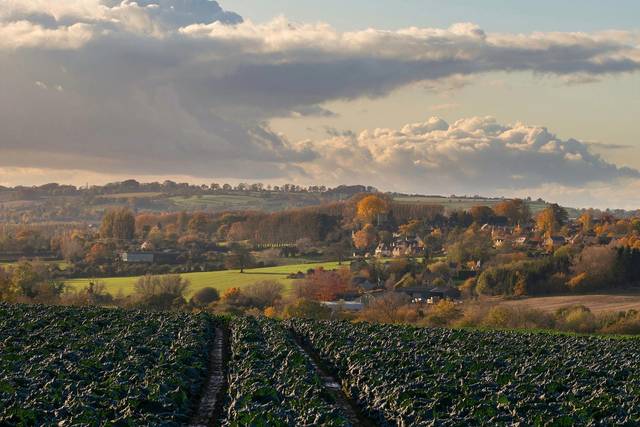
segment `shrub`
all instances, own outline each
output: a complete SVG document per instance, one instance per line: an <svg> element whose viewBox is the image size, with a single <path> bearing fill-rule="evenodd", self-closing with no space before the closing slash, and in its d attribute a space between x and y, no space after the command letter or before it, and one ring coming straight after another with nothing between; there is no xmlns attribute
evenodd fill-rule
<svg viewBox="0 0 640 427"><path fill-rule="evenodd" d="M426 323L430 326L444 327L454 322L462 317L462 311L454 302L447 300L441 300L426 314Z"/></svg>
<svg viewBox="0 0 640 427"><path fill-rule="evenodd" d="M270 306L272 306L282 299L283 286L280 282L271 280L265 280L246 287L241 291L245 297L249 306L261 309L262 310Z"/></svg>
<svg viewBox="0 0 640 427"><path fill-rule="evenodd" d="M284 310L284 316L287 318L301 318L321 320L322 319L329 319L331 316L331 309L323 305L316 301L303 299L299 299L293 303L286 306Z"/></svg>
<svg viewBox="0 0 640 427"><path fill-rule="evenodd" d="M482 322L483 326L502 328L531 329L550 329L554 327L555 323L553 317L543 311L526 308L516 308L504 306L498 306L489 310Z"/></svg>
<svg viewBox="0 0 640 427"><path fill-rule="evenodd" d="M460 284L459 290L461 291L463 298L467 299L471 299L477 297L476 288L477 282L476 278L468 278L461 286Z"/></svg>
<svg viewBox="0 0 640 427"><path fill-rule="evenodd" d="M214 288L210 287L205 287L196 292L191 299L193 303L199 306L205 306L211 304L211 303L219 300L220 296L218 290Z"/></svg>
<svg viewBox="0 0 640 427"><path fill-rule="evenodd" d="M560 309L557 313L559 325L562 330L579 333L591 333L595 331L597 327L596 317L592 313L589 308L581 305Z"/></svg>
<svg viewBox="0 0 640 427"><path fill-rule="evenodd" d="M277 315L277 309L274 307L266 307L264 311L264 316L271 318L275 318Z"/></svg>

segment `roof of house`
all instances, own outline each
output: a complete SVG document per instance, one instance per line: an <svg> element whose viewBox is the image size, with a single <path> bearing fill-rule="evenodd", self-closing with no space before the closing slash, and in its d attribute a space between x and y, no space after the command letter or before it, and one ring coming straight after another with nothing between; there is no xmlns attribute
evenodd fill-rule
<svg viewBox="0 0 640 427"><path fill-rule="evenodd" d="M563 243L567 240L564 237L560 236L550 236L552 237L548 238L554 242L561 242Z"/></svg>

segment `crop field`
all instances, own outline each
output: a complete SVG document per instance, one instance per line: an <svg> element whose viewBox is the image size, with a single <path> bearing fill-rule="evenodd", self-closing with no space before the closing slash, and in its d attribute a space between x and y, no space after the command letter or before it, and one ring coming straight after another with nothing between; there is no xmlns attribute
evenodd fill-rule
<svg viewBox="0 0 640 427"><path fill-rule="evenodd" d="M208 347L213 319L206 315L162 314L94 308L65 308L34 306L13 306L1 304L0 309L0 425L121 425L125 426L146 425L182 426L191 416L193 402L198 396L207 373Z"/></svg>
<svg viewBox="0 0 640 427"><path fill-rule="evenodd" d="M297 346L290 333L277 322L266 318L259 319L245 318L231 321L231 358L229 370L229 402L227 410L227 424L232 425L330 425L335 426L350 425L348 412L340 407L331 393L327 392L320 376L302 349Z"/></svg>
<svg viewBox="0 0 640 427"><path fill-rule="evenodd" d="M16 426L23 425L164 425L282 426L315 425L341 426L476 425L640 425L640 339L562 335L528 332L451 330L294 319L280 321L264 318L238 317L225 320L204 314L161 313L90 308L72 308L0 305L0 425Z"/></svg>
<svg viewBox="0 0 640 427"><path fill-rule="evenodd" d="M293 320L288 324L296 333L304 337L322 358L333 366L345 389L376 424L387 425L490 425L638 425L640 421L640 367L637 362L640 352L640 340L554 335L538 333L466 331L462 330L424 329L396 326Z"/></svg>
<svg viewBox="0 0 640 427"><path fill-rule="evenodd" d="M329 270L339 268L338 262L327 262L323 263L297 264L283 266L247 269L242 273L238 270L229 270L210 272L187 273L181 275L190 281L191 285L188 291L188 296L205 287L212 287L221 292L234 287L240 288L263 280L277 280L285 285L285 291L291 290L294 280L287 279L288 275L300 271L305 272L311 268L323 268ZM116 277L114 278L76 279L66 280L65 285L71 290L77 290L86 288L90 282L98 281L106 284L107 291L113 295L122 292L125 296L134 293L134 286L139 277ZM348 267L348 263L343 263L344 267Z"/></svg>

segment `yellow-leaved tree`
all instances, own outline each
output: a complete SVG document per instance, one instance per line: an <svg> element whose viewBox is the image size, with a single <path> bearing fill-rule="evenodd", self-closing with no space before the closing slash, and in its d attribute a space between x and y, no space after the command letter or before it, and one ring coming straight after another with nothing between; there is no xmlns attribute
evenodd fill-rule
<svg viewBox="0 0 640 427"><path fill-rule="evenodd" d="M381 197L376 195L369 195L360 200L357 205L357 216L362 222L369 223L373 223L379 214L387 213L390 207L388 201Z"/></svg>

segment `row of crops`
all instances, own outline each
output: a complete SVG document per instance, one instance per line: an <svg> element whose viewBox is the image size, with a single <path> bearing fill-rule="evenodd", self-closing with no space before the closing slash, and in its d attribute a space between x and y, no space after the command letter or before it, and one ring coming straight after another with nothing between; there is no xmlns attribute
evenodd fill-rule
<svg viewBox="0 0 640 427"><path fill-rule="evenodd" d="M214 320L208 316L104 309L8 305L0 304L0 425L56 425L60 426L83 425L152 425L175 426L187 423L207 375L208 347Z"/></svg>
<svg viewBox="0 0 640 427"><path fill-rule="evenodd" d="M312 366L308 357L294 342L290 333L278 322L268 319L241 318L231 322L231 348L232 356L229 368L229 401L226 425L239 426L264 424L269 425L309 426L314 425L341 426L350 425L349 419L325 388L317 372Z"/></svg>
<svg viewBox="0 0 640 427"><path fill-rule="evenodd" d="M9 305L0 304L0 426L58 425L176 426L189 424L199 407L200 397L210 391L207 379L211 374L226 376L227 389L213 397L223 403L211 421L216 425L334 426L363 425L640 425L640 340L524 333L431 329L343 322L320 322L297 319L281 322L264 318L236 318L227 322L205 314L160 313L92 308L73 308ZM222 328L229 332L224 349L227 368L216 373L208 357L220 342ZM326 379L332 375L343 391L333 390Z"/></svg>
<svg viewBox="0 0 640 427"><path fill-rule="evenodd" d="M552 335L536 333L494 332L414 328L397 326L292 320L287 325L309 341L322 357L334 366L346 389L368 415L381 425L425 425L436 421L438 425L518 424L534 425L640 425L640 340Z"/></svg>

